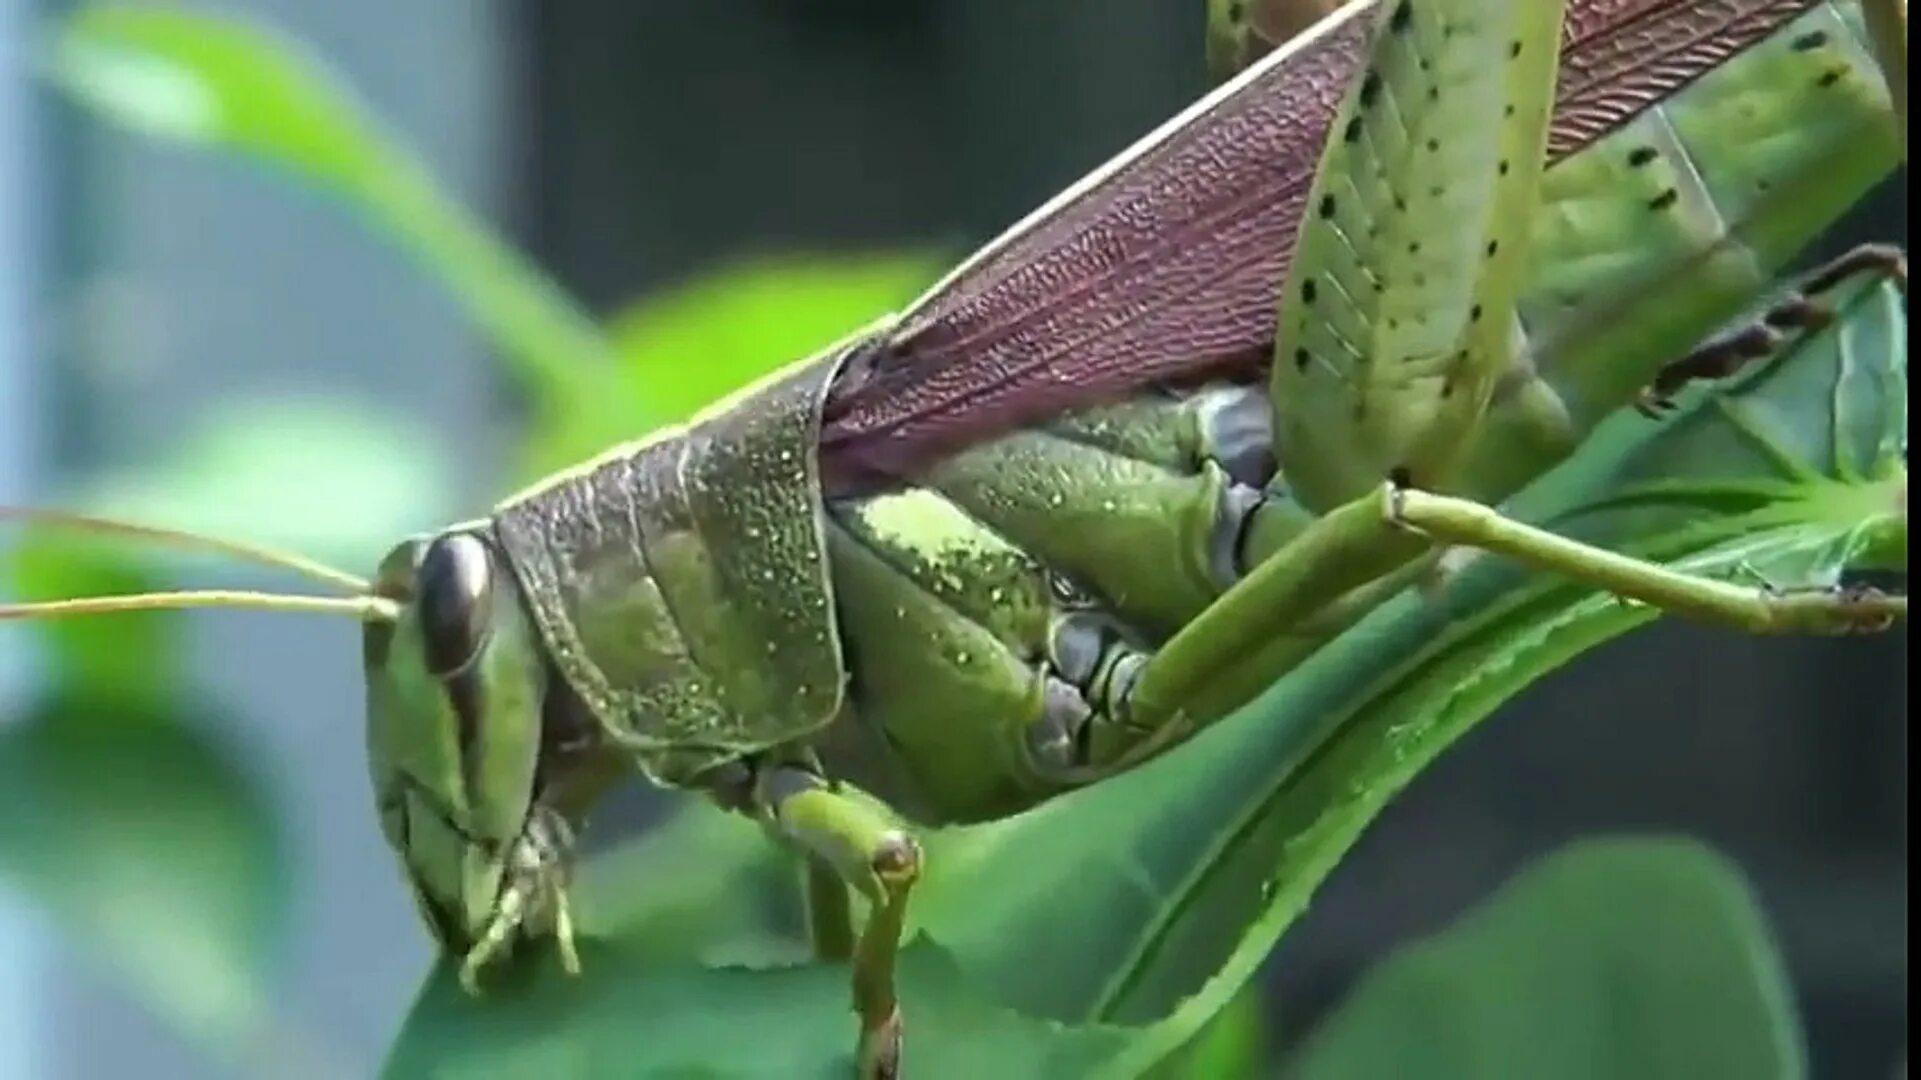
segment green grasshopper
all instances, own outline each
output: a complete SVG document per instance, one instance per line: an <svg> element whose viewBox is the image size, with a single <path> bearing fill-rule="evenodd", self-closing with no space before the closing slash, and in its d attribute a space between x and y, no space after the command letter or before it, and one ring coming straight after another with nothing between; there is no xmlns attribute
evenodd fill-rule
<svg viewBox="0 0 1921 1080"><path fill-rule="evenodd" d="M26 510L11 517L210 548L304 573L350 595L307 597L212 591L48 601L0 607L11 618L203 606L335 612L363 621L371 766L381 822L428 924L472 990L489 964L524 938L551 936L567 969L578 970L566 889L572 839L597 796L628 769L756 818L806 858L816 947L851 964L862 1076L898 1073L902 1027L892 967L921 854L908 824L993 820L1124 770L1229 714L1384 599L1451 572L1460 549L1487 551L1703 622L1766 634L1876 631L1906 617L1906 599L1869 590L1777 590L1697 576L1579 544L1505 518L1492 507L1573 453L1601 420L1631 406L1652 413L1686 381L1723 374L1821 318L1820 290L1861 269L1905 274L1898 253L1864 248L1730 331L1729 320L1773 295L1784 264L1902 159L1901 119L1876 49L1905 80L1905 38L1870 37L1863 10L1904 28L1899 0L1386 0L1349 5L1296 36L981 251L911 307L746 389L687 424L614 449L503 501L489 516L399 543L368 582L289 556L158 529ZM1215 4L1227 67L1247 58L1240 6ZM856 935L848 887L870 902Z"/></svg>

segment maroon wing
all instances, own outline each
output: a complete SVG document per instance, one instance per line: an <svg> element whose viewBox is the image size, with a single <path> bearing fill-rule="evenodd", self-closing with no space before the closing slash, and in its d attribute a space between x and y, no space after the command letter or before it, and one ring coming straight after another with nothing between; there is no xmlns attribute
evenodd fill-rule
<svg viewBox="0 0 1921 1080"><path fill-rule="evenodd" d="M1277 290L1292 256L1297 225L1327 129L1363 51L1370 18L1356 17L1322 35L1162 140L951 280L856 357L828 401L821 447L832 475L910 475L917 464L984 437L1153 384L1261 369L1274 338ZM1555 159L1581 149L1811 7L1818 0L1572 0L1549 154Z"/></svg>

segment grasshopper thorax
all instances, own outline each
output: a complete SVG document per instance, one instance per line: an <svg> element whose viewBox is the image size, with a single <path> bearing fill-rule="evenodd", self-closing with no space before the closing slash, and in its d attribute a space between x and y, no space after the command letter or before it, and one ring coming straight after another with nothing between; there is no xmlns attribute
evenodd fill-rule
<svg viewBox="0 0 1921 1080"><path fill-rule="evenodd" d="M523 844L534 820L543 742L543 715L551 674L511 570L486 532L458 526L442 533L412 538L396 546L382 562L373 591L399 605L394 621L366 624L363 643L367 691L369 760L382 830L399 856L409 884L436 936L451 949L464 949L478 938L496 910L516 847Z"/></svg>

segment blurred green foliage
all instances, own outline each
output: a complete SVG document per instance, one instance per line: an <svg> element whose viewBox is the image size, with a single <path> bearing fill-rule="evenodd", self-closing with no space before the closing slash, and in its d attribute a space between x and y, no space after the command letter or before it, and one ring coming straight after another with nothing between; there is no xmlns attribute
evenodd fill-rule
<svg viewBox="0 0 1921 1080"><path fill-rule="evenodd" d="M1399 950L1362 981L1344 1006L1301 1050L1296 1073L1302 1080L1343 1080L1416 1075L1434 1080L1506 1076L1592 1078L1631 1076L1654 1080L1733 1076L1759 1080L1801 1076L1807 1066L1780 956L1769 946L1762 914L1735 867L1690 841L1601 839L1577 843L1540 862L1447 931Z"/></svg>
<svg viewBox="0 0 1921 1080"><path fill-rule="evenodd" d="M1527 684L1595 644L1648 621L1649 612L1483 562L1427 602L1390 603L1245 710L1175 754L1010 821L934 832L902 972L914 1076L1138 1075L1157 1067L1256 1076L1273 1060L1249 978L1365 826L1434 756ZM49 74L102 118L161 139L228 150L269 164L336 198L450 289L489 337L530 406L519 480L683 416L775 364L809 353L911 299L940 268L927 256L774 260L750 264L641 303L603 327L451 201L318 65L263 30L152 6L83 8L59 28ZM257 1026L284 930L287 876L268 806L224 748L177 655L178 616L66 623L49 633L50 687L28 719L0 730L0 872L53 910L155 1006L219 1055ZM393 1074L577 1075L604 1067L678 1075L837 1075L853 1046L843 969L810 963L798 948L791 869L749 825L692 807L653 834L584 866L579 895L588 976L567 981L539 954L482 1002L459 995L444 964L431 973L388 1065ZM1386 966L1295 1060L1306 1076L1351 1075L1440 1039L1465 1061L1539 1061L1544 1032L1579 1047L1620 1039L1616 1018L1635 1016L1651 1057L1615 1056L1585 1075L1640 1076L1663 1062L1742 1060L1766 1075L1794 1075L1798 1042L1766 933L1739 879L1710 855L1665 843L1623 843L1574 851L1540 869L1447 937ZM1753 567L1778 583L1824 583L1886 542L1888 469L1905 447L1905 307L1886 289L1855 291L1838 327L1721 394L1694 394L1668 425L1614 425L1511 508L1522 517L1635 552L1705 568ZM173 460L76 486L79 506L256 539L365 566L395 536L448 517L446 471L395 424L336 407L260 412L251 406L217 418ZM175 564L28 540L13 559L16 592L27 597L100 593L178 580ZM329 500L284 500L273 483L293 451L330 463ZM1438 985L1468 1003L1446 1033L1409 1023ZM1668 1003L1693 992L1714 992L1723 1006L1703 1020ZM170 921L164 941L151 932L151 904L126 905L128 895L161 897Z"/></svg>
<svg viewBox="0 0 1921 1080"><path fill-rule="evenodd" d="M284 948L292 884L274 803L220 735L219 720L187 683L179 645L181 614L128 619L57 622L43 636L49 688L24 714L0 724L0 877L40 901L54 924L96 963L119 976L133 996L217 1059L238 1055L273 1021L265 1013ZM136 591L154 586L154 574L105 546L67 539L23 542L10 551L8 593L47 596Z"/></svg>
<svg viewBox="0 0 1921 1080"><path fill-rule="evenodd" d="M619 314L609 327L616 349L655 412L673 422L683 421L707 404L765 374L774 365L810 355L886 313L900 309L946 268L942 258L916 254L761 259L730 267L727 271L651 297Z"/></svg>
<svg viewBox="0 0 1921 1080"><path fill-rule="evenodd" d="M610 342L592 319L547 277L504 245L442 190L423 165L394 140L322 66L280 38L248 25L155 5L91 5L81 7L60 27L46 64L49 78L79 102L111 121L160 139L222 149L265 164L338 200L445 286L496 345L508 371L537 405L537 457L561 461L592 451L598 443L575 441L560 433L584 424L597 437L617 423L629 428L648 417L644 403L621 393Z"/></svg>

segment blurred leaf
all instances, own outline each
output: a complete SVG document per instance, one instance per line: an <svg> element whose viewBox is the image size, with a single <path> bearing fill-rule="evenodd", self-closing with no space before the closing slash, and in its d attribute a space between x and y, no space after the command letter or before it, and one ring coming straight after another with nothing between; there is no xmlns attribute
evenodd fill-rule
<svg viewBox="0 0 1921 1080"><path fill-rule="evenodd" d="M807 959L804 914L795 863L769 843L760 825L701 801L688 801L663 825L649 830L637 840L585 862L573 895L578 924L585 935L620 941L625 949L644 951L651 962L693 962L706 966L768 967ZM701 866L701 873L682 873L668 868Z"/></svg>
<svg viewBox="0 0 1921 1080"><path fill-rule="evenodd" d="M272 978L284 941L291 885L276 808L227 747L206 735L217 726L175 676L179 616L159 614L111 619L55 621L46 628L53 688L21 716L0 721L0 879L37 902L68 939L124 981L137 1000L219 1058L239 1055L270 1020ZM82 595L150 589L155 581L107 548L69 539L20 543L9 563L23 595Z"/></svg>
<svg viewBox="0 0 1921 1080"><path fill-rule="evenodd" d="M645 428L651 414L616 375L613 352L592 320L540 270L505 245L440 189L421 163L400 147L320 63L269 30L159 5L85 5L61 23L47 62L51 79L99 116L155 138L226 149L279 168L341 200L379 232L396 242L451 291L504 355L549 431L563 431L559 418L568 417L601 433L616 427ZM599 448L597 443L544 450L562 460Z"/></svg>
<svg viewBox="0 0 1921 1080"><path fill-rule="evenodd" d="M93 475L62 503L91 513L200 532L285 549L353 571L368 572L394 543L411 532L438 527L453 517L454 476L444 456L412 426L354 403L255 400L226 403L200 420L161 458ZM147 555L128 544L129 555Z"/></svg>
<svg viewBox="0 0 1921 1080"><path fill-rule="evenodd" d="M143 1005L219 1055L238 1053L270 1017L274 968L283 944L289 880L270 799L242 772L237 757L172 711L150 712L109 696L103 701L70 691L45 698L23 718L0 727L0 877L36 901L71 941L120 977Z"/></svg>
<svg viewBox="0 0 1921 1080"><path fill-rule="evenodd" d="M47 63L52 81L101 117L153 138L229 150L279 168L337 198L406 250L453 293L502 353L535 408L517 473L530 480L679 418L780 364L802 357L900 305L931 281L940 267L924 256L786 259L746 265L630 310L617 324L618 346L547 276L492 235L434 183L424 166L399 146L324 66L278 35L245 23L159 6L93 3L63 21Z"/></svg>
<svg viewBox="0 0 1921 1080"><path fill-rule="evenodd" d="M1524 872L1485 905L1435 938L1402 949L1372 972L1309 1041L1298 1063L1301 1080L1334 1080L1417 1075L1435 1080L1497 1076L1558 1077L1567 1080L1691 1080L1698 1077L1788 1078L1805 1074L1805 1056L1781 960L1740 871L1712 852L1688 840L1613 839L1576 843Z"/></svg>
<svg viewBox="0 0 1921 1080"><path fill-rule="evenodd" d="M109 694L143 712L159 711L181 694L180 664L183 638L166 630L177 629L177 616L158 615L122 618L71 618L0 624L0 629L37 631L50 684L87 689L96 697ZM111 539L29 530L2 549L6 556L0 567L9 599L38 600L151 591L161 586L136 553Z"/></svg>
<svg viewBox="0 0 1921 1080"><path fill-rule="evenodd" d="M1428 597L1408 594L1385 605L1238 713L1172 754L1009 820L927 834L928 870L913 907L921 952L937 942L965 977L905 975L902 984L916 1075L948 1075L943 1037L951 1003L978 1000L1061 1023L1060 1046L1098 1036L1103 1075L1137 1076L1192 1039L1243 987L1315 889L1388 801L1443 750L1514 693L1591 646L1652 620L1652 612L1483 558ZM1662 424L1625 414L1509 507L1518 517L1664 561L1728 575L1758 570L1780 585L1828 583L1845 564L1905 559L1906 307L1891 286L1855 286L1838 298L1836 326L1712 393L1695 392ZM715 1014L750 1009L739 1044L711 1050L758 1063L759 1075L810 1075L845 1059L816 1056L852 1044L845 1025L819 1030L845 999L839 970L814 966L754 974L698 968L649 949L656 927L620 923L617 949L591 965L580 994L645 993L644 1006L569 1011L555 983L539 982L515 1000L559 1026L544 1035L551 1045L628 1046L625 1067L640 1071L659 1061L632 1027L641 1015L649 1031L712 1030ZM402 1034L400 1061L474 1064L469 1041L489 1023L510 1024L493 1006L458 1007L443 969ZM716 835L716 860L679 855L652 868L628 864L625 881L672 881L683 896L749 887L755 862L734 855L746 834ZM766 939L765 919L713 919L706 948ZM1015 1062L993 1063L998 1073L1026 1075ZM541 1075L502 1066L488 1075Z"/></svg>
<svg viewBox="0 0 1921 1080"><path fill-rule="evenodd" d="M642 373L656 414L672 421L683 421L700 408L788 362L808 356L883 315L903 307L929 285L945 267L934 255L911 254L838 256L791 256L750 261L704 277L682 288L648 297L616 318L609 331L628 369Z"/></svg>

